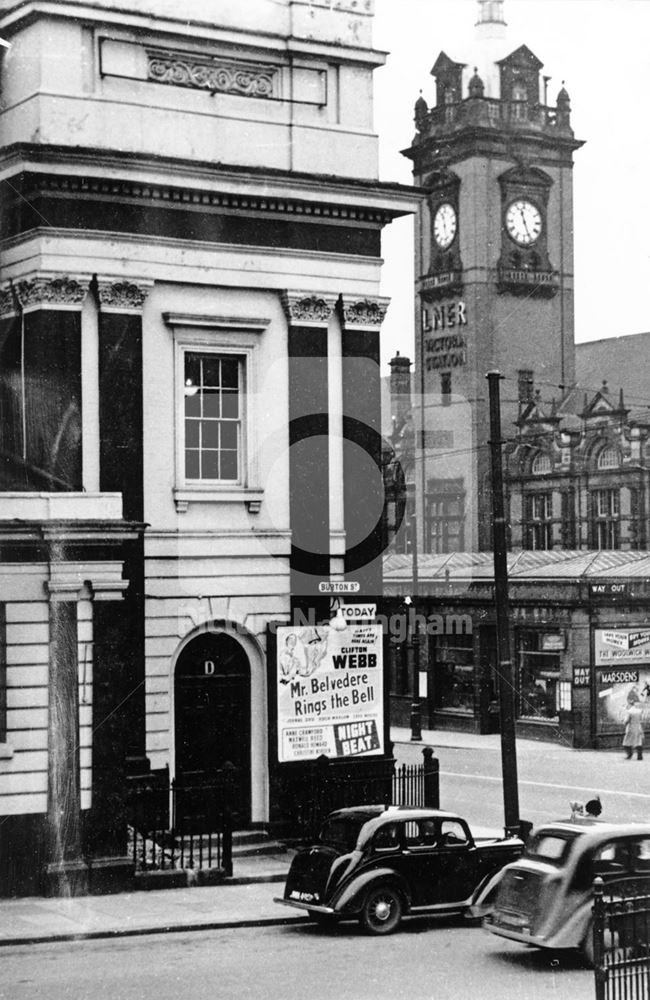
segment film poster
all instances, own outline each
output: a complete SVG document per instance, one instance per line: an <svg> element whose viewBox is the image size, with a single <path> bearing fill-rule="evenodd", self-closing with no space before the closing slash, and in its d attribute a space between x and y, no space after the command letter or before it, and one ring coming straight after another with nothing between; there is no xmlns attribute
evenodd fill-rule
<svg viewBox="0 0 650 1000"><path fill-rule="evenodd" d="M331 758L378 755L384 752L382 633L382 625L349 623L342 632L329 626L280 626L277 631L278 760L285 763L315 759L324 754Z"/></svg>

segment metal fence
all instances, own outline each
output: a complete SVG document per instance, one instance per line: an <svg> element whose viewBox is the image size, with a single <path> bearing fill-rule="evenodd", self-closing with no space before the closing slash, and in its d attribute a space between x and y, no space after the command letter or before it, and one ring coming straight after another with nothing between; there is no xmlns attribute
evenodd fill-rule
<svg viewBox="0 0 650 1000"><path fill-rule="evenodd" d="M367 757L367 769L361 768L359 760L354 768L344 761L322 758L316 762L307 778L303 777L298 789L293 789L291 810L294 818L293 835L305 840L311 840L316 836L326 816L335 809L367 804L406 805L439 808L439 762L430 747L424 747L422 763L396 766L394 760L382 760L376 763Z"/></svg>
<svg viewBox="0 0 650 1000"><path fill-rule="evenodd" d="M217 779L209 783L193 784L177 780L140 783L131 788L128 801L129 817L130 851L137 872L180 869L220 869L224 875L232 875L232 825L229 804L229 787Z"/></svg>
<svg viewBox="0 0 650 1000"><path fill-rule="evenodd" d="M432 749L426 746L423 750L424 760L422 764L404 764L396 767L393 775L392 786L391 804L439 808L439 760L434 757Z"/></svg>
<svg viewBox="0 0 650 1000"><path fill-rule="evenodd" d="M650 1000L650 898L647 881L642 888L631 884L624 888L605 885L600 877L594 881L594 907L593 952L596 993L596 1000Z"/></svg>
<svg viewBox="0 0 650 1000"><path fill-rule="evenodd" d="M232 807L238 784L236 770L231 767L206 778L170 780L167 768L131 783L128 798L130 853L138 872L189 869L221 869L224 875L232 875ZM286 791L284 810L292 819L289 836L304 840L314 839L329 811L348 806L376 803L433 807L439 807L439 763L431 748L424 747L422 763L396 766L394 760L366 758L365 767L359 762L332 761L322 757L309 772L301 772L300 780Z"/></svg>

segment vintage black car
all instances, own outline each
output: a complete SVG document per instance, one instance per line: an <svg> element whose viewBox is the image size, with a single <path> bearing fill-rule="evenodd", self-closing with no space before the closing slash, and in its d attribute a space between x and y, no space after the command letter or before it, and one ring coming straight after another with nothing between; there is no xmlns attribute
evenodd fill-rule
<svg viewBox="0 0 650 1000"><path fill-rule="evenodd" d="M341 919L358 918L366 931L375 934L388 934L396 929L405 913L468 911L478 892L498 870L521 855L524 843L518 838L473 835L466 821L454 813L432 809L370 805L338 810L327 817L316 844L297 853L292 862L282 899L276 897L277 902L305 910L315 920L325 923Z"/></svg>

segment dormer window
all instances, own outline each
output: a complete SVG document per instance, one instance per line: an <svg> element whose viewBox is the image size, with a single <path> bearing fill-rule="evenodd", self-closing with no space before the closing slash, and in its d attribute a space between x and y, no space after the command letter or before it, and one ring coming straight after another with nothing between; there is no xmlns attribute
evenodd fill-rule
<svg viewBox="0 0 650 1000"><path fill-rule="evenodd" d="M597 461L597 465L599 469L608 469L617 468L620 464L620 453L617 447L613 446L607 446L599 453Z"/></svg>
<svg viewBox="0 0 650 1000"><path fill-rule="evenodd" d="M531 470L534 475L539 475L551 472L552 468L551 460L548 454L540 452L535 457L533 461Z"/></svg>

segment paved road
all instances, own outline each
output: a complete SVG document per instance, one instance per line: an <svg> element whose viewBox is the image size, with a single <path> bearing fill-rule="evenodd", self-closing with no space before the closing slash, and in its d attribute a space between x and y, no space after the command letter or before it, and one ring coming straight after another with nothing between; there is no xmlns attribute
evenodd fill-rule
<svg viewBox="0 0 650 1000"><path fill-rule="evenodd" d="M517 755L520 816L534 823L569 816L569 801L576 799L583 800L599 793L603 804L603 819L614 821L650 821L650 752L643 761L628 761L618 752L579 751L552 744L518 741ZM501 826L503 822L503 805L501 775L501 755L498 740L490 738L479 747L464 748L445 746L436 747L435 752L440 761L441 806L459 811L482 824ZM398 743L394 749L399 762L413 762L422 760L421 746Z"/></svg>
<svg viewBox="0 0 650 1000"><path fill-rule="evenodd" d="M71 944L45 945L3 949L0 999L7 1000L176 1000L376 1000L483 1000L490 997L512 1000L594 1000L593 972L582 967L577 956L533 951L493 937L486 932L454 920L413 919L400 932L388 938L368 938L354 924L326 932L308 924L260 929L239 929Z"/></svg>

